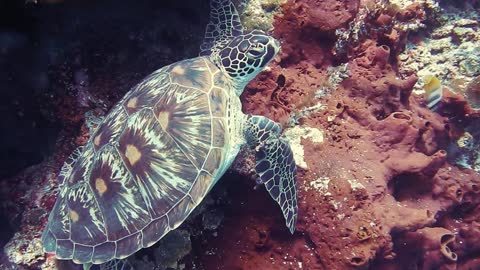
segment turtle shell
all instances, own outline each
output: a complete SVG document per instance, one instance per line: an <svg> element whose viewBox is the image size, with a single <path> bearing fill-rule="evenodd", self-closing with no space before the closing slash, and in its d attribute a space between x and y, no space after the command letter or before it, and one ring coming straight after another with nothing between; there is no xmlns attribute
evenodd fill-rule
<svg viewBox="0 0 480 270"><path fill-rule="evenodd" d="M93 134L72 166L70 162L59 178L61 188L43 235L43 243L46 252L53 253L60 259L72 259L77 263L102 263L115 258L125 258L140 249L153 245L169 231L178 227L201 201L220 175L229 147L229 132L227 126L227 110L230 94L221 71L207 58L200 57L172 64L156 71L132 89L109 113Z"/></svg>

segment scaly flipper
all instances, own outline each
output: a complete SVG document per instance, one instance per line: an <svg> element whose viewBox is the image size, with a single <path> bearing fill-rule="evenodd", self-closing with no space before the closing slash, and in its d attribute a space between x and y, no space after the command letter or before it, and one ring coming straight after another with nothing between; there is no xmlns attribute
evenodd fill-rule
<svg viewBox="0 0 480 270"><path fill-rule="evenodd" d="M58 181L60 188L64 184L65 180L69 177L72 171L74 165L76 161L82 153L84 147L82 146L77 147L72 153L65 161L58 176ZM94 133L98 125L104 121L104 117L94 115L93 111L89 111L85 113L85 124L89 130L90 135Z"/></svg>
<svg viewBox="0 0 480 270"><path fill-rule="evenodd" d="M114 259L110 261L99 265L85 264L83 265L83 269L86 270L135 270L135 269L127 259Z"/></svg>
<svg viewBox="0 0 480 270"><path fill-rule="evenodd" d="M210 20L207 25L204 40L200 47L200 56L207 56L217 52L222 48L234 37L243 34L243 29L239 15L233 3L229 0L210 0Z"/></svg>
<svg viewBox="0 0 480 270"><path fill-rule="evenodd" d="M246 138L250 145L255 146L256 152L256 171L260 177L259 182L264 183L272 198L280 205L288 228L292 234L295 230L298 211L296 184L296 166L290 146L281 136L281 127L275 122L265 117L248 115L245 126Z"/></svg>
<svg viewBox="0 0 480 270"><path fill-rule="evenodd" d="M93 134L98 126L104 121L105 117L103 116L96 116L93 111L87 111L85 114L85 125L86 125L88 129L90 134Z"/></svg>

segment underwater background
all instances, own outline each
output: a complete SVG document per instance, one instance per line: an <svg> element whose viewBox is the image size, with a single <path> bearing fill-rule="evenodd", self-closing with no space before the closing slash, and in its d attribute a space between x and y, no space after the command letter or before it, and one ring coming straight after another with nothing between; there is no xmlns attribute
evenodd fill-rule
<svg viewBox="0 0 480 270"><path fill-rule="evenodd" d="M297 181L299 212L297 231L292 236L285 227L281 212L263 188L256 188L252 162L244 152L184 224L150 248L137 253L128 259L138 269L399 269L443 269L480 270L480 2L475 0L253 0L237 2L245 28L269 31L282 43L282 50L274 61L247 86L241 98L244 112L266 116L282 124L294 153L298 168ZM205 0L130 0L1 0L0 5L0 244L0 269L82 269L67 261L59 261L43 253L40 237L58 193L57 176L64 161L75 148L86 143L89 137L86 118L104 115L133 86L154 70L171 63L197 56L209 16L209 2Z"/></svg>

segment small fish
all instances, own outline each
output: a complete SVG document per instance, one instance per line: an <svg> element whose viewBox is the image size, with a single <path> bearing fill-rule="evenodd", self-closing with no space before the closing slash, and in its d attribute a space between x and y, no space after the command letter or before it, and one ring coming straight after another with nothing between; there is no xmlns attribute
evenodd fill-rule
<svg viewBox="0 0 480 270"><path fill-rule="evenodd" d="M472 134L466 131L462 134L462 136L457 140L457 144L460 148L464 148L473 149L475 144L474 143L474 138Z"/></svg>
<svg viewBox="0 0 480 270"><path fill-rule="evenodd" d="M436 110L438 107L443 95L442 88L443 88L441 83L439 79L436 77L432 75L427 75L424 80L424 85L423 87L425 91L425 98L427 106L430 110Z"/></svg>

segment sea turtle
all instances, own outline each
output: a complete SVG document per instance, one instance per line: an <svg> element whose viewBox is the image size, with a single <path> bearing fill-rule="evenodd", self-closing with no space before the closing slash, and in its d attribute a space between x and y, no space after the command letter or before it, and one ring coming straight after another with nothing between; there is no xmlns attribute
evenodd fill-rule
<svg viewBox="0 0 480 270"><path fill-rule="evenodd" d="M238 13L230 0L212 0L210 18L199 57L181 61L164 67L152 73L130 90L95 129L86 145L73 153L63 166L58 178L60 190L42 237L44 249L47 253L54 253L58 259L69 259L81 264L100 264L117 259L123 259L142 248L150 247L170 231L178 227L201 201L230 166L244 144L249 144L256 152L256 170L259 176L259 183L264 183L271 196L280 206L290 231L294 233L297 216L297 198L295 182L296 168L292 152L287 142L282 138L280 125L269 119L261 116L243 114L239 97L247 83L266 67L280 49L279 42L261 31L243 32Z"/></svg>

